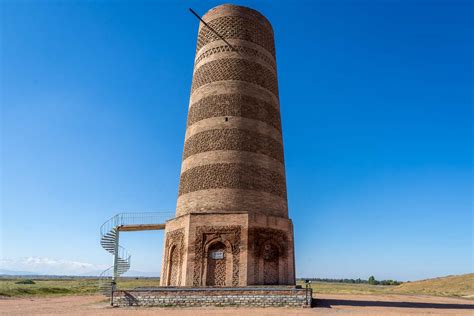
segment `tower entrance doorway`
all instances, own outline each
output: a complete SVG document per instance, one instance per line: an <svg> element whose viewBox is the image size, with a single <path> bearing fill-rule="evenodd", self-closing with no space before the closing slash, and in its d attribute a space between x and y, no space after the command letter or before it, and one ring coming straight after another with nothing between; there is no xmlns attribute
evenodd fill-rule
<svg viewBox="0 0 474 316"><path fill-rule="evenodd" d="M206 286L226 286L226 275L227 271L226 256L226 246L222 242L218 242L209 247L208 251L207 264L207 269Z"/></svg>

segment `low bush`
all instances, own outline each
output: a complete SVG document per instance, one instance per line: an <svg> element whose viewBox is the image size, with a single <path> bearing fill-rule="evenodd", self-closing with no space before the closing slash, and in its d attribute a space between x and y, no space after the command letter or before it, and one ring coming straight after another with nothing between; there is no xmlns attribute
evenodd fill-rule
<svg viewBox="0 0 474 316"><path fill-rule="evenodd" d="M29 285L36 284L33 280L29 279L23 279L25 280L21 280L14 283L17 284L24 284Z"/></svg>

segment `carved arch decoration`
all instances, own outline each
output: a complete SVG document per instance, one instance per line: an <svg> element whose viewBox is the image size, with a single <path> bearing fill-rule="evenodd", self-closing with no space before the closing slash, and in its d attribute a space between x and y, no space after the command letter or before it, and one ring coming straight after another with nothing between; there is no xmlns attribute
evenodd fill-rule
<svg viewBox="0 0 474 316"><path fill-rule="evenodd" d="M229 257L228 266L231 267L228 278L226 278L227 285L238 286L239 284L239 267L240 257L241 235L241 226L237 225L230 226L200 226L196 228L195 249L194 259L193 263L194 267L193 272L193 286L206 286L207 261L209 249L215 243L220 242L225 245L225 249L226 253Z"/></svg>
<svg viewBox="0 0 474 316"><path fill-rule="evenodd" d="M255 228L250 231L250 239L253 240L253 252L255 259L255 264L254 269L257 279L255 280L257 284L266 284L270 285L279 284L285 284L289 282L288 273L288 261L289 257L288 246L289 242L287 232L280 230L269 228ZM277 271L267 271L270 268Z"/></svg>
<svg viewBox="0 0 474 316"><path fill-rule="evenodd" d="M182 228L166 233L165 252L165 259L164 261L165 265L163 271L163 277L165 281L165 286L174 285L181 286L181 278L183 262L184 252L184 228ZM177 283L175 284L169 284L171 283ZM175 269L174 271L171 269Z"/></svg>

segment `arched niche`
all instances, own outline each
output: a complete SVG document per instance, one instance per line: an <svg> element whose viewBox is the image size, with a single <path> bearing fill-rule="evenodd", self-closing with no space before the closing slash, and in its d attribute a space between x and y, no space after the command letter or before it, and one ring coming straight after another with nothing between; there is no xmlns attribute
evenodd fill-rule
<svg viewBox="0 0 474 316"><path fill-rule="evenodd" d="M207 243L205 249L203 276L202 280L203 280L205 286L221 287L226 286L232 286L232 271L233 265L232 246L229 241L223 240L219 238L219 239L212 240Z"/></svg>
<svg viewBox="0 0 474 316"><path fill-rule="evenodd" d="M258 275L260 284L269 285L274 285L285 284L286 282L285 270L286 266L286 257L284 254L285 249L278 243L273 240L268 240L262 243L258 253L258 271L261 271Z"/></svg>
<svg viewBox="0 0 474 316"><path fill-rule="evenodd" d="M181 263L179 250L177 246L173 244L170 248L168 256L169 260L168 264L168 268L167 285L170 286L178 286L180 282L180 271Z"/></svg>

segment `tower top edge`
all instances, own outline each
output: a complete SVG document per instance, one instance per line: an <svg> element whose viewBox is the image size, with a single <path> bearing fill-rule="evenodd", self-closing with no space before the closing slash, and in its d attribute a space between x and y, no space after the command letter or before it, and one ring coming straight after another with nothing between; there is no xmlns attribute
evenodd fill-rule
<svg viewBox="0 0 474 316"><path fill-rule="evenodd" d="M229 4L222 4L212 8L205 13L202 17L204 21L208 22L220 16L226 15L233 16L244 16L251 17L257 20L269 28L273 33L273 28L270 22L263 14L256 10L249 7L239 5Z"/></svg>

